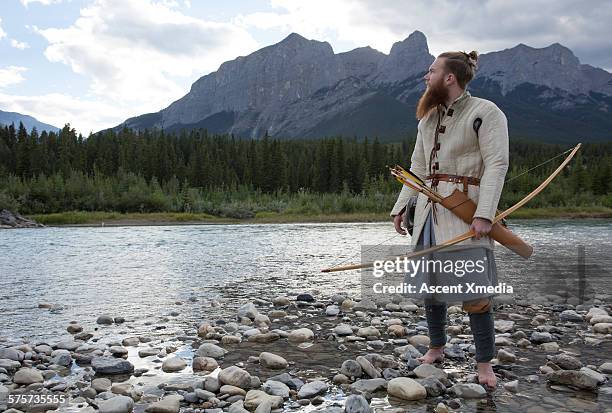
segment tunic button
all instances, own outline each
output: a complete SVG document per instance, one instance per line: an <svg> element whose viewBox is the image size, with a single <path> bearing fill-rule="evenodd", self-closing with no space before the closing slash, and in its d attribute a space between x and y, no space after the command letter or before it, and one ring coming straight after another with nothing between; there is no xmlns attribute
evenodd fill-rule
<svg viewBox="0 0 612 413"><path fill-rule="evenodd" d="M444 133L445 131L445 125L441 125L439 128L439 133Z"/></svg>
<svg viewBox="0 0 612 413"><path fill-rule="evenodd" d="M450 116L452 116L454 111L453 109L448 109L447 115Z"/></svg>

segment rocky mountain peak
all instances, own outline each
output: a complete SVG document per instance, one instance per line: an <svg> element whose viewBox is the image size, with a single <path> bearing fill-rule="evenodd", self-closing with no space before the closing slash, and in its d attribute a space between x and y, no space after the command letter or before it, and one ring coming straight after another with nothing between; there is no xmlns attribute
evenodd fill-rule
<svg viewBox="0 0 612 413"><path fill-rule="evenodd" d="M481 56L477 77L485 77L493 79L499 83L504 94L512 90L522 83L530 83L555 89L560 89L572 93L586 93L589 89L590 85L582 72L580 62L570 49L558 43L555 43L543 48L535 48L520 44L512 48L485 54Z"/></svg>
<svg viewBox="0 0 612 413"><path fill-rule="evenodd" d="M414 55L427 54L429 53L427 41L426 37L421 31L415 31L402 41L395 42L392 47L389 55L391 56L395 55L408 54Z"/></svg>
<svg viewBox="0 0 612 413"><path fill-rule="evenodd" d="M392 47L389 54L381 66L380 72L376 80L380 82L398 82L414 76L419 76L425 72L434 59L433 55L430 55L425 35L419 31L415 31L402 41L396 42Z"/></svg>

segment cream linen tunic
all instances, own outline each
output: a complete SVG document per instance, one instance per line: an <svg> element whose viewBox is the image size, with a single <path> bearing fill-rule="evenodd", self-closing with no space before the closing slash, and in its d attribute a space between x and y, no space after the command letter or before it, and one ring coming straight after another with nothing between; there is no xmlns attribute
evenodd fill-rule
<svg viewBox="0 0 612 413"><path fill-rule="evenodd" d="M468 196L478 205L474 217L478 217L493 220L501 194L508 165L509 157L507 120L503 112L491 101L471 96L466 90L462 95L455 100L448 109L453 109L451 117L444 106L440 106L441 120L440 126L445 126L444 133L439 133L440 148L437 154L438 169L435 173L475 177L480 179L480 186L468 185ZM433 147L438 115L434 110L419 122L416 144L411 159L410 170L423 179L429 174L430 153ZM436 205L435 242L439 244L468 231L470 226L440 205ZM416 245L431 207L425 195L419 193L416 208L413 234L411 244ZM399 214L416 191L404 185L391 212L392 216ZM439 181L437 191L443 197L450 195L457 188L462 191L464 184ZM479 240L470 239L458 244L464 248L480 246L493 248L493 240L488 237L484 237ZM481 118L482 122L477 136L473 128L475 118Z"/></svg>

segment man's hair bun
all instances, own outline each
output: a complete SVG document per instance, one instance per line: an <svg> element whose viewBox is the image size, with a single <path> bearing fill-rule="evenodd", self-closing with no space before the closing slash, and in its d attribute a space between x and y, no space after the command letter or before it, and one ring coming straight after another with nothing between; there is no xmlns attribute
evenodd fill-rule
<svg viewBox="0 0 612 413"><path fill-rule="evenodd" d="M468 60L469 64L475 67L476 68L477 67L478 59L479 56L477 51L471 51L470 53L466 53Z"/></svg>

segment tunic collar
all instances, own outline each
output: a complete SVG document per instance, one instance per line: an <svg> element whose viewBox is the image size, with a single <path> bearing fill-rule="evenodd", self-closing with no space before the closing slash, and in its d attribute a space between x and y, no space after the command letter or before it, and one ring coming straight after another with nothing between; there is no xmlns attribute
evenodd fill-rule
<svg viewBox="0 0 612 413"><path fill-rule="evenodd" d="M439 108L443 114L446 113L447 109L454 108L454 109L462 103L467 101L471 96L470 92L466 90L461 94L461 95L454 100L448 108L443 104L439 105Z"/></svg>

